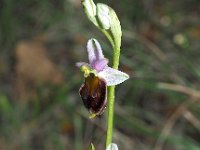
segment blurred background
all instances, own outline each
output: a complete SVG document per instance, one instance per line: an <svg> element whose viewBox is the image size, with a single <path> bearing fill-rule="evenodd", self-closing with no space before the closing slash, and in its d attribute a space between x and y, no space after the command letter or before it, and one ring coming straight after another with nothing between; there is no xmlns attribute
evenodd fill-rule
<svg viewBox="0 0 200 150"><path fill-rule="evenodd" d="M93 120L88 119L88 112L84 107L78 92L83 80L83 76L79 69L74 66L77 61L87 61L86 44L87 40L92 37L97 38L102 45L106 58L112 58L112 52L111 47L106 39L87 18L82 8L81 0L0 0L0 150L87 150L92 141L97 150L104 150L107 119L107 111L100 117ZM114 142L118 144L120 150L200 150L200 33L200 0L167 1L163 0L100 0L95 2L105 3L114 8L120 19L123 31L121 56L119 68L130 75L130 80L116 87ZM109 65L113 65L111 59Z"/></svg>

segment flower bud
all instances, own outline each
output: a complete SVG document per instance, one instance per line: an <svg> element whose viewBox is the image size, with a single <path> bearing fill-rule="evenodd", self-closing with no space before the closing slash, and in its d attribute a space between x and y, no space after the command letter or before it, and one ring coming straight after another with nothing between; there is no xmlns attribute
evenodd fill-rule
<svg viewBox="0 0 200 150"><path fill-rule="evenodd" d="M117 144L113 143L111 143L107 148L106 150L118 150L118 148Z"/></svg>
<svg viewBox="0 0 200 150"><path fill-rule="evenodd" d="M86 14L90 21L92 21L97 27L98 25L98 24L95 17L96 15L96 6L93 1L94 0L84 0L82 3Z"/></svg>

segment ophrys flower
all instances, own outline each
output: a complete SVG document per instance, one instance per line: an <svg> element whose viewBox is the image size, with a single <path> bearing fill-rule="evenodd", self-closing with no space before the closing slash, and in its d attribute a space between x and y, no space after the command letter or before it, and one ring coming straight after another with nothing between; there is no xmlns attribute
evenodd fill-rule
<svg viewBox="0 0 200 150"><path fill-rule="evenodd" d="M108 59L105 58L102 51L101 47L99 43L96 39L90 39L87 44L87 48L89 63L82 62L78 62L76 65L83 71L85 79L85 80L79 91L84 104L91 114L92 117L102 114L106 106L107 100L107 86L110 86L119 84L123 82L129 78L128 74L127 74L116 69L114 69L108 66Z"/></svg>

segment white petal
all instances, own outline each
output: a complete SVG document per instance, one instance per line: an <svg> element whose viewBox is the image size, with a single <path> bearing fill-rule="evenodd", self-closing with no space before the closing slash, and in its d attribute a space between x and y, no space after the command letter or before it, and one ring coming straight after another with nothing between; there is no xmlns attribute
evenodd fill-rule
<svg viewBox="0 0 200 150"><path fill-rule="evenodd" d="M99 43L96 39L90 39L87 44L87 48L89 63L91 64L98 60L103 59L104 59L104 57L101 47Z"/></svg>
<svg viewBox="0 0 200 150"><path fill-rule="evenodd" d="M107 84L107 86L110 86L119 84L123 82L129 78L129 75L125 73L115 69L108 67L107 66L104 70L98 73L98 76L106 80Z"/></svg>
<svg viewBox="0 0 200 150"><path fill-rule="evenodd" d="M108 150L118 150L118 148L117 144L113 143L112 143L105 149Z"/></svg>

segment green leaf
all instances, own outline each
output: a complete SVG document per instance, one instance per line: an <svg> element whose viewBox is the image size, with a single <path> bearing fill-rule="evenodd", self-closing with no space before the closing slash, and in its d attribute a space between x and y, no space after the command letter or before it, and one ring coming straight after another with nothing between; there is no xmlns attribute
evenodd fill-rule
<svg viewBox="0 0 200 150"><path fill-rule="evenodd" d="M91 150L95 150L95 148L93 144L91 142L90 149Z"/></svg>

